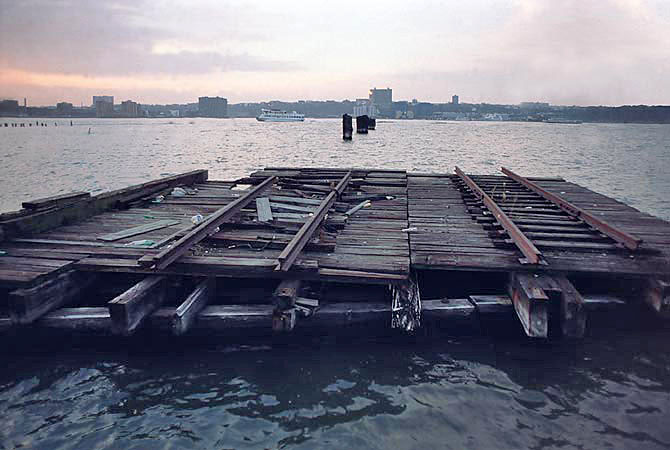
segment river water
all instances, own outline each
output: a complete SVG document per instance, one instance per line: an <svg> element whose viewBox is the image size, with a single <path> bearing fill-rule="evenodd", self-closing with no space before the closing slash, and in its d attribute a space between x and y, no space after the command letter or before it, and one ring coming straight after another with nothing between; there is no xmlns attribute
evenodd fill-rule
<svg viewBox="0 0 670 450"><path fill-rule="evenodd" d="M607 331L600 329L578 343L539 344L516 338L460 337L414 342L395 339L383 342L323 341L272 348L264 344L234 345L218 342L200 346L154 350L115 350L67 344L64 348L3 355L0 379L0 448L213 448L431 448L478 449L482 448L643 449L670 448L670 331ZM343 143L338 120L308 120L304 123L268 124L246 119L102 120L48 120L46 127L28 127L25 120L0 118L0 211L17 209L24 200L78 190L99 192L197 168L208 168L212 179L233 179L265 165L403 168L422 172L451 171L456 164L469 173L495 173L501 165L529 176L559 175L666 219L670 219L670 127L662 125L378 121L377 130ZM4 122L24 122L26 127L4 127Z"/></svg>

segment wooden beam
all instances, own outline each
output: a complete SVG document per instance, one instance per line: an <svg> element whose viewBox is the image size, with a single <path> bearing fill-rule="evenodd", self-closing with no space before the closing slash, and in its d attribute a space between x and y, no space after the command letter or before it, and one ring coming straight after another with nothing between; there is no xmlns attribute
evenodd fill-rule
<svg viewBox="0 0 670 450"><path fill-rule="evenodd" d="M32 322L48 312L61 307L77 299L83 291L92 285L99 278L94 274L72 271L68 271L51 278L36 286L28 288L15 290L9 294L8 300L10 315L14 323L25 324Z"/></svg>
<svg viewBox="0 0 670 450"><path fill-rule="evenodd" d="M587 311L584 299L571 282L565 276L559 275L553 275L552 278L557 282L560 289L561 332L563 337L580 338L584 337L587 319Z"/></svg>
<svg viewBox="0 0 670 450"><path fill-rule="evenodd" d="M670 317L670 281L657 278L650 278L646 280L643 293L643 300L657 313L666 317Z"/></svg>
<svg viewBox="0 0 670 450"><path fill-rule="evenodd" d="M154 256L150 255L145 256L139 260L140 265L149 267L154 266L158 269L164 269L170 264L187 252L191 247L204 239L211 234L222 224L231 218L252 201L263 191L271 186L275 182L275 177L270 177L258 185L248 191L243 195L212 214L203 222L168 248Z"/></svg>
<svg viewBox="0 0 670 450"><path fill-rule="evenodd" d="M38 199L27 201L22 203L22 207L28 209L34 209L43 208L51 206L72 203L90 198L90 193L86 192L75 192L71 193L65 194Z"/></svg>
<svg viewBox="0 0 670 450"><path fill-rule="evenodd" d="M36 322L38 326L50 328L65 329L77 331L96 332L111 332L111 319L109 309L105 307L79 307L77 308L60 308L45 315Z"/></svg>
<svg viewBox="0 0 670 450"><path fill-rule="evenodd" d="M508 290L518 317L527 335L531 337L539 337L546 338L548 335L548 319L549 299L545 292L536 282L532 273L511 273L508 286Z"/></svg>
<svg viewBox="0 0 670 450"><path fill-rule="evenodd" d="M132 334L140 325L146 317L159 307L164 301L167 295L166 288L166 277L155 275L151 275L141 281L108 303L109 310L112 321L112 330L115 334L128 335Z"/></svg>
<svg viewBox="0 0 670 450"><path fill-rule="evenodd" d="M278 263L275 270L282 271L288 271L314 233L318 228L339 195L343 193L352 175L349 170L336 186L321 203L317 210L314 213L303 225L291 241L285 248L278 257Z"/></svg>
<svg viewBox="0 0 670 450"><path fill-rule="evenodd" d="M583 209L578 207L559 196L549 191L503 167L500 169L504 174L531 190L557 206L570 215L579 218L594 228L615 240L631 250L636 250L642 242L642 240L630 234L618 229Z"/></svg>
<svg viewBox="0 0 670 450"><path fill-rule="evenodd" d="M201 282L180 306L176 308L173 316L172 327L174 335L181 335L186 333L196 319L200 311L205 308L210 300L215 295L216 281L214 278L208 278Z"/></svg>
<svg viewBox="0 0 670 450"><path fill-rule="evenodd" d="M482 201L498 222L508 233L525 258L520 260L522 263L539 264L543 262L541 253L530 240L523 233L517 226L497 204L466 174L457 167L455 169L457 174L475 195Z"/></svg>

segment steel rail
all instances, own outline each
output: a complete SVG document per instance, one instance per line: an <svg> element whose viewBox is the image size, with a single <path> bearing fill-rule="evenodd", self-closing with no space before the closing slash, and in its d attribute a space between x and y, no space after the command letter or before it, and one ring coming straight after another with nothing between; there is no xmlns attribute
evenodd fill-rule
<svg viewBox="0 0 670 450"><path fill-rule="evenodd" d="M286 246L278 257L278 263L274 270L281 271L288 271L302 250L309 241L314 233L318 228L330 209L337 199L339 195L343 193L352 177L352 171L348 171L345 175L326 197L323 200L317 209L313 214L302 226L290 242Z"/></svg>
<svg viewBox="0 0 670 450"><path fill-rule="evenodd" d="M211 215L203 222L168 248L154 256L147 255L139 259L139 264L143 266L155 267L162 270L185 253L194 245L201 241L211 234L222 224L238 213L253 200L263 191L274 183L276 177L268 177L268 178L248 191L243 195L232 202L219 209Z"/></svg>
<svg viewBox="0 0 670 450"><path fill-rule="evenodd" d="M480 199L489 210L500 225L506 230L510 237L525 257L526 260L520 259L521 263L538 264L543 264L542 254L531 241L516 225L495 202L492 198L467 175L455 166L455 172L466 184L476 197Z"/></svg>
<svg viewBox="0 0 670 450"><path fill-rule="evenodd" d="M643 240L630 234L618 229L581 208L571 203L559 196L541 187L529 180L503 167L500 170L507 176L523 185L560 208L567 213L572 216L580 219L589 225L623 245L630 250L637 250Z"/></svg>

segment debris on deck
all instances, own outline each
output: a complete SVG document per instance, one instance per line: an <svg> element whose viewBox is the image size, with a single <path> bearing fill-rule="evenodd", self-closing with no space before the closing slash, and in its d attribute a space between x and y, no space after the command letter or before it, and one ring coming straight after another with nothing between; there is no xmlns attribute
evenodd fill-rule
<svg viewBox="0 0 670 450"><path fill-rule="evenodd" d="M471 175L456 167L455 174L425 174L386 169L270 167L235 181L214 181L201 169L94 196L82 191L23 203L23 210L0 214L0 294L5 300L0 308L0 331L19 330L29 324L38 328L128 336L142 330L179 336L201 332L252 333L332 332L397 328L410 332L420 328L452 331L457 321L481 325L491 317L504 317L507 325L533 338L582 337L588 328L589 316L608 310L646 309L664 318L670 315L670 224L561 178L526 178L503 167L503 175Z"/></svg>

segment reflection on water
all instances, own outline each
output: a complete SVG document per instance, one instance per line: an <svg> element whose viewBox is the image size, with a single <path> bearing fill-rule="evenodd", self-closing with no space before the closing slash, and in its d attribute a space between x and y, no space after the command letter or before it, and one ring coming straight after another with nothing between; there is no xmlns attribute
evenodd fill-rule
<svg viewBox="0 0 670 450"><path fill-rule="evenodd" d="M318 342L310 346L280 347L169 347L160 352L129 353L70 348L56 352L4 355L0 378L0 448L284 448L510 448L613 448L640 449L670 448L670 362L669 331L652 334L601 335L576 344L547 345L526 341L497 341L487 338L438 339L427 342L342 343ZM358 166L394 167L420 171L450 171L456 164L470 172L495 173L501 164L532 175L561 175L670 220L670 127L661 125L567 125L508 123L453 123L422 121L385 121L367 136L355 136L352 143L341 142L338 120L309 120L302 124L263 124L250 120L80 120L73 126L0 129L0 210L16 209L26 199L77 190L100 192L195 168L209 168L211 178L235 178L265 165Z"/></svg>
<svg viewBox="0 0 670 450"><path fill-rule="evenodd" d="M170 353L93 353L83 349L55 357L37 354L10 359L0 375L1 442L7 448L164 448L412 448L669 448L670 436L666 418L670 411L670 352L665 344L670 335L666 332L656 334L612 336L586 339L583 343L542 345L522 341L467 338L413 343L398 342L343 344L322 343L310 346L182 348Z"/></svg>

